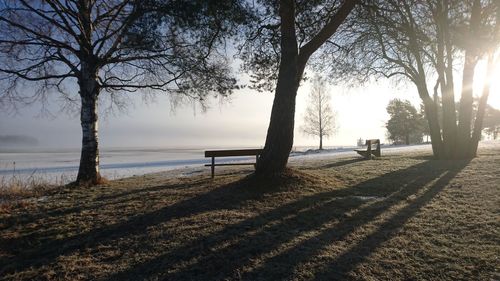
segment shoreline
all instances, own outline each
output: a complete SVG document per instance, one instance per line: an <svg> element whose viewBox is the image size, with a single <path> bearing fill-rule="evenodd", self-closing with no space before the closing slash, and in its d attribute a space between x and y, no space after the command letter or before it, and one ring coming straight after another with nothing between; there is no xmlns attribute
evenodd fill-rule
<svg viewBox="0 0 500 281"><path fill-rule="evenodd" d="M140 162L136 160L141 157L140 152L145 150L135 151L126 151L129 155L122 155L113 157L106 154L103 158L108 160L116 159L114 163L105 163L101 164L101 172L104 177L110 180L114 180L151 174L166 173L173 177L178 176L183 177L184 174L194 174L201 173L210 169L203 166L210 161L208 158L194 156L203 152L201 149L195 154L186 154L189 159L175 159L175 154L174 159L160 160L162 155L153 155L153 161ZM14 167L4 168L0 165L0 177L5 182L12 178L25 179L29 179L34 177L50 183L64 181L68 183L74 179L79 166L72 163L69 165L51 166L38 168L32 167ZM302 162L319 158L326 158L359 157L353 150L356 147L340 147L329 149L327 148L321 151L314 149L310 149L303 151L291 151L289 162L292 166L297 162ZM417 151L431 151L431 144L415 144L413 145L382 145L382 155L387 155ZM219 158L216 162L238 162L247 161L254 157L233 157L224 159ZM479 147L485 147L498 145L499 141L481 141ZM216 171L222 171L228 167L217 167ZM152 149L150 151L156 152L158 150ZM179 151L186 150L181 148ZM69 160L64 163L70 163Z"/></svg>

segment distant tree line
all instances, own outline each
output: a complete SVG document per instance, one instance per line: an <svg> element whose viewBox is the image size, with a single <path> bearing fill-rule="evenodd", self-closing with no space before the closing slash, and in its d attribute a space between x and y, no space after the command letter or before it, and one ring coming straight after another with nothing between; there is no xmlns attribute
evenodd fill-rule
<svg viewBox="0 0 500 281"><path fill-rule="evenodd" d="M20 135L0 135L0 146L35 146L39 144L39 140L33 137Z"/></svg>
<svg viewBox="0 0 500 281"><path fill-rule="evenodd" d="M423 137L429 134L429 128L425 118L425 113L422 105L420 112L407 100L393 99L389 103L386 109L390 117L386 124L387 134L388 139L395 144L404 144L419 143L423 142ZM496 140L500 131L500 110L494 108L488 105L485 111L483 135L487 135L492 139ZM476 99L473 109L473 116L478 115L477 106L478 100ZM442 124L442 117L439 116L438 121L441 126Z"/></svg>

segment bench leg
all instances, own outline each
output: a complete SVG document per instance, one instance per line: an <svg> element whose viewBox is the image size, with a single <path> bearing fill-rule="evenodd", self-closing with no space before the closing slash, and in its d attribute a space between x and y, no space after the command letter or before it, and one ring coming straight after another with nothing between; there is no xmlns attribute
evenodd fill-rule
<svg viewBox="0 0 500 281"><path fill-rule="evenodd" d="M212 157L211 166L211 176L212 180L214 178L215 166L215 157Z"/></svg>

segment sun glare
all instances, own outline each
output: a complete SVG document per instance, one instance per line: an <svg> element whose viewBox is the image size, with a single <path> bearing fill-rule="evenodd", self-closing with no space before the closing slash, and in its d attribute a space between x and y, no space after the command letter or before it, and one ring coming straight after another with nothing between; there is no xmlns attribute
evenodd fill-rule
<svg viewBox="0 0 500 281"><path fill-rule="evenodd" d="M490 101L489 104L493 107L500 109L500 60L497 60L491 80L490 97L489 96Z"/></svg>
<svg viewBox="0 0 500 281"><path fill-rule="evenodd" d="M497 59L497 61L490 79L490 92L488 100L488 104L495 108L500 109L500 60ZM476 97L479 97L482 93L483 87L486 77L486 61L481 61L478 65L476 69L475 79L474 84L474 92Z"/></svg>

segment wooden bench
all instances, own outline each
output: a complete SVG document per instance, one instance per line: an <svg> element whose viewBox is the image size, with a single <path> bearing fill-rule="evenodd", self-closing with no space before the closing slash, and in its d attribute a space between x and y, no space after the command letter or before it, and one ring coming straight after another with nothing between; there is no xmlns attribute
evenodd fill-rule
<svg viewBox="0 0 500 281"><path fill-rule="evenodd" d="M372 159L372 155L376 157L381 157L380 139L371 139L370 140L366 140L366 144L364 144L368 147L365 149L357 149L353 150L355 151L362 156L367 159ZM374 149L372 149L372 145L375 145L376 143L376 148Z"/></svg>
<svg viewBox="0 0 500 281"><path fill-rule="evenodd" d="M233 163L223 163L215 164L215 157L225 157L248 156L256 156L256 162L261 153L262 153L263 149L241 149L239 150L217 150L205 151L205 157L211 157L211 164L206 164L205 166L211 166L211 177L214 178L215 166L219 166L240 165L255 165L257 162Z"/></svg>

